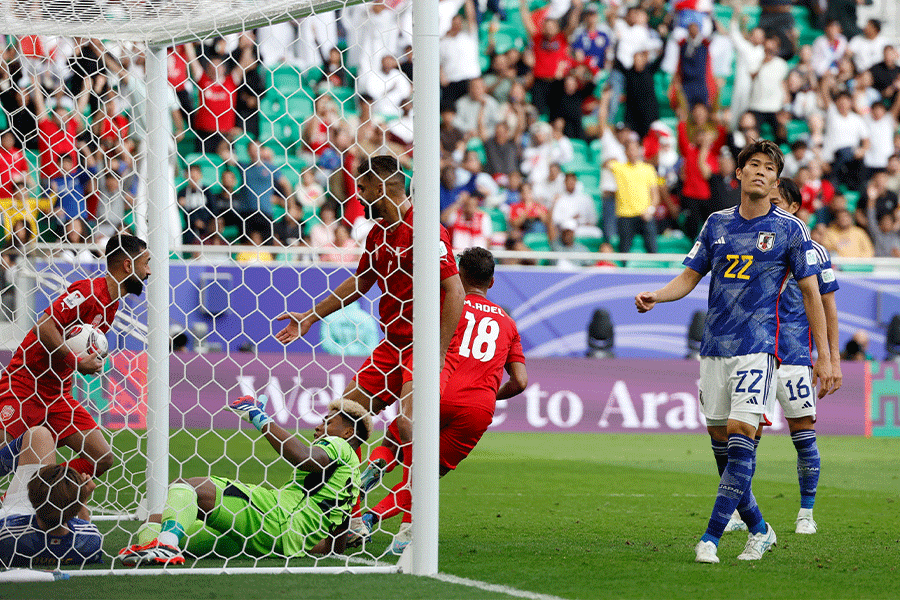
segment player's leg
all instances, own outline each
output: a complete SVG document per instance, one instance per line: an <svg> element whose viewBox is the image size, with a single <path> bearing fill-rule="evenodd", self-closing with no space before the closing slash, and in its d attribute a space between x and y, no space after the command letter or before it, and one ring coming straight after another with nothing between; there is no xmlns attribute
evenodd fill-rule
<svg viewBox="0 0 900 600"><path fill-rule="evenodd" d="M806 366L781 366L785 372L783 380L785 401L781 402L784 414L787 420L791 437L797 453L797 471L800 490L801 505L796 522L796 533L812 534L817 531L817 525L813 518L813 510L820 471L821 461L817 443L815 428L816 395L815 390L811 385L811 368Z"/></svg>
<svg viewBox="0 0 900 600"><path fill-rule="evenodd" d="M708 357L701 358L701 390L704 411L712 439L721 442L723 425L727 436L727 462L721 478L714 506L707 529L696 548L697 562L718 562L715 549L735 509L740 511L751 531L751 538L766 536L770 529L762 518L752 493L744 495L750 490L754 466L755 446L754 441L756 430L770 396L774 396L775 367L774 358L769 355L751 355L725 359ZM774 544L774 531L769 542ZM769 548L760 542L758 547Z"/></svg>
<svg viewBox="0 0 900 600"><path fill-rule="evenodd" d="M68 461L67 465L77 471L97 478L111 468L114 463L114 456L108 442L99 428L87 430L75 432L59 440L59 445L68 447L79 454L78 458Z"/></svg>
<svg viewBox="0 0 900 600"><path fill-rule="evenodd" d="M3 507L7 514L33 514L33 508L29 498L28 485L31 480L38 471L45 466L54 464L56 460L56 446L54 437L48 427L38 426L27 429L21 436L22 444L17 463L12 479L3 500Z"/></svg>

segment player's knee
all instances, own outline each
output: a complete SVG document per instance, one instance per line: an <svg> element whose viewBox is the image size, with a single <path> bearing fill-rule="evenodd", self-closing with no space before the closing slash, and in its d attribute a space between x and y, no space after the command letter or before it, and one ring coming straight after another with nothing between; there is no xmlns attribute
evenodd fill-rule
<svg viewBox="0 0 900 600"><path fill-rule="evenodd" d="M46 447L55 448L55 441L52 433L47 427L41 426L35 426L26 431L23 438L23 446L28 446L35 450Z"/></svg>
<svg viewBox="0 0 900 600"><path fill-rule="evenodd" d="M101 475L113 467L115 463L115 458L111 451L109 451L98 457L95 461L95 470L94 477Z"/></svg>

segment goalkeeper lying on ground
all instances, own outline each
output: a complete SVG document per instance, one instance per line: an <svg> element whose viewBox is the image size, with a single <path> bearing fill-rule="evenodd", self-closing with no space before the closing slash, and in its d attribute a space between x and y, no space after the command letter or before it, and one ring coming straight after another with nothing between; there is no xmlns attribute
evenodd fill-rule
<svg viewBox="0 0 900 600"><path fill-rule="evenodd" d="M230 557L242 554L257 556L294 556L306 553L322 554L343 552L350 515L359 493L359 461L356 451L372 432L371 418L362 406L349 400L335 400L329 406L329 411L315 431L315 441L309 445L276 424L265 412L265 397L256 400L248 396L231 403L228 408L253 424L279 454L297 468L293 479L278 490L249 485L219 477L201 477L177 481L170 485L162 515L153 515L138 531L138 543L122 550L117 557L127 566L154 564L184 564L182 549L197 557L213 552L219 557Z"/></svg>

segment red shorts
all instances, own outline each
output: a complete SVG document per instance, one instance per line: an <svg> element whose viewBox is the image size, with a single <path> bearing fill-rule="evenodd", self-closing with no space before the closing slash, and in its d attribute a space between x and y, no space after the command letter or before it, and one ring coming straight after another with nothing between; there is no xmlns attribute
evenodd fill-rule
<svg viewBox="0 0 900 600"><path fill-rule="evenodd" d="M400 397L401 389L405 383L412 381L413 363L413 355L411 343L402 342L397 344L384 339L376 347L371 355L364 363L354 378L358 385L370 395L380 400L386 405L391 405Z"/></svg>
<svg viewBox="0 0 900 600"><path fill-rule="evenodd" d="M452 470L469 454L481 438L491 423L493 416L493 412L478 404L472 405L453 405L441 404L440 411L440 427L439 462L442 467Z"/></svg>
<svg viewBox="0 0 900 600"><path fill-rule="evenodd" d="M0 397L0 427L12 438L18 437L31 427L43 425L50 429L57 441L80 431L87 431L98 428L97 423L81 404L74 399L70 392L51 399L43 397L33 391L29 396L18 395L12 390L7 389Z"/></svg>

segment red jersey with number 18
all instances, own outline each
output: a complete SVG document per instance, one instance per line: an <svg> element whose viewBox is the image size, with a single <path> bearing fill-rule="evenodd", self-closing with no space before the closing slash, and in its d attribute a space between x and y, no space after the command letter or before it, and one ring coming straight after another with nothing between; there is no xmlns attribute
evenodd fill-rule
<svg viewBox="0 0 900 600"><path fill-rule="evenodd" d="M500 307L478 294L468 294L465 299L462 317L454 335L441 376L441 404L477 406L487 408L493 415L497 392L500 387L506 365L516 362L525 363L520 337L514 321Z"/></svg>
<svg viewBox="0 0 900 600"><path fill-rule="evenodd" d="M412 339L413 295L413 210L411 206L400 222L387 230L379 220L368 234L365 245L365 251L359 261L356 273L359 279L378 284L383 293L379 301L379 320L386 337L402 346L410 344ZM447 230L440 224L440 281L455 275L458 271ZM445 295L441 290L441 305Z"/></svg>

